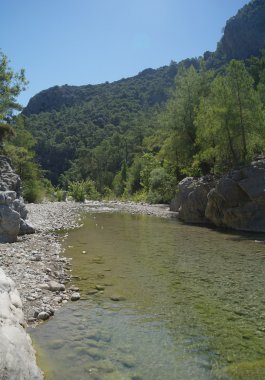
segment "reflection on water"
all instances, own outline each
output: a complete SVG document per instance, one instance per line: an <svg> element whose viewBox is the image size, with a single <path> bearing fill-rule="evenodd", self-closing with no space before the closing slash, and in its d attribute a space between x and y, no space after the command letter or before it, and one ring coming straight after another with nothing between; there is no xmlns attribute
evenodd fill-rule
<svg viewBox="0 0 265 380"><path fill-rule="evenodd" d="M255 237L218 232L205 228L183 225L174 220L166 220L153 217L113 213L98 213L84 216L84 227L70 232L65 243L66 255L73 258L73 281L82 291L82 300L68 304L58 311L54 319L30 332L39 352L40 363L45 370L49 380L81 379L116 380L122 379L147 380L254 379L265 379L265 269L265 246L254 242Z"/></svg>

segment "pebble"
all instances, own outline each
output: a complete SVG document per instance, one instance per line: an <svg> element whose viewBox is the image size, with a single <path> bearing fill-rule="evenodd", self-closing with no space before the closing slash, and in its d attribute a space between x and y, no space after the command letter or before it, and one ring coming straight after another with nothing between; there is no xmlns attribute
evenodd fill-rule
<svg viewBox="0 0 265 380"><path fill-rule="evenodd" d="M75 286L71 286L69 289L70 291L79 292L80 289L79 288Z"/></svg>
<svg viewBox="0 0 265 380"><path fill-rule="evenodd" d="M37 298L29 296L25 298L29 301L33 301Z"/></svg>
<svg viewBox="0 0 265 380"><path fill-rule="evenodd" d="M31 318L28 318L28 323L34 323L36 320L37 319L33 317L29 317Z"/></svg>
<svg viewBox="0 0 265 380"><path fill-rule="evenodd" d="M42 260L41 255L37 254L30 258L31 261L41 261Z"/></svg>
<svg viewBox="0 0 265 380"><path fill-rule="evenodd" d="M43 311L39 313L37 318L40 320L45 320L49 319L50 316L49 313L48 313L44 311Z"/></svg>
<svg viewBox="0 0 265 380"><path fill-rule="evenodd" d="M126 298L120 295L114 295L110 297L111 300L117 302L126 300L124 299Z"/></svg>
<svg viewBox="0 0 265 380"><path fill-rule="evenodd" d="M55 281L51 281L47 284L49 285L49 290L52 291L65 291L65 286L62 284Z"/></svg>
<svg viewBox="0 0 265 380"><path fill-rule="evenodd" d="M49 285L46 283L42 284L40 284L38 285L40 289L47 290L49 290Z"/></svg>
<svg viewBox="0 0 265 380"><path fill-rule="evenodd" d="M95 288L100 291L104 290L106 288L102 285L96 285Z"/></svg>
<svg viewBox="0 0 265 380"><path fill-rule="evenodd" d="M71 301L76 301L80 299L80 293L75 292L73 293L72 293L71 297Z"/></svg>
<svg viewBox="0 0 265 380"><path fill-rule="evenodd" d="M131 355L125 355L120 358L117 360L121 363L126 367L129 368L133 368L135 365L135 358Z"/></svg>
<svg viewBox="0 0 265 380"><path fill-rule="evenodd" d="M59 297L55 297L54 300L54 301L58 303L62 303L62 297L58 296Z"/></svg>
<svg viewBox="0 0 265 380"><path fill-rule="evenodd" d="M95 289L94 290L90 290L85 293L88 295L93 295L99 292Z"/></svg>

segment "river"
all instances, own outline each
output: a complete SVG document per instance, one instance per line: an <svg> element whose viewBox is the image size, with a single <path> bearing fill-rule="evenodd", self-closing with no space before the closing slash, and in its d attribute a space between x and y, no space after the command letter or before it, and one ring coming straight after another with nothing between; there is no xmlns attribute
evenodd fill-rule
<svg viewBox="0 0 265 380"><path fill-rule="evenodd" d="M49 322L29 331L38 353L39 364L45 372L47 380L187 380L233 379L251 380L265 378L265 244L258 244L255 239L263 240L265 236L242 233L222 232L203 227L184 225L176 220L124 213L90 213L83 216L83 227L70 231L63 243L65 256L72 257L72 269L73 283L81 289L81 300L64 305Z"/></svg>

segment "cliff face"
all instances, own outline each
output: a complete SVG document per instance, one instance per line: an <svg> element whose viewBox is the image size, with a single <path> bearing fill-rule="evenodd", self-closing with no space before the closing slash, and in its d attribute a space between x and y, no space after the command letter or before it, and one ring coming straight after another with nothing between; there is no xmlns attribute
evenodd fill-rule
<svg viewBox="0 0 265 380"><path fill-rule="evenodd" d="M216 226L230 228L237 230L260 232L265 232L265 159L261 159L248 166L233 170L222 176L218 181L210 177L197 179L189 177L180 182L178 189L176 198L172 204L171 211L178 211L180 219L188 223L210 223Z"/></svg>
<svg viewBox="0 0 265 380"><path fill-rule="evenodd" d="M41 371L37 367L36 362L35 353L32 347L30 338L26 333L24 328L25 324L21 300L19 295L12 280L6 276L2 269L0 267L0 380L14 380L18 379L31 380L39 380L43 378Z"/></svg>
<svg viewBox="0 0 265 380"><path fill-rule="evenodd" d="M29 233L34 233L34 228L29 225L25 220L27 217L27 211L21 195L22 191L20 178L13 170L9 158L5 156L0 156L0 242L13 242L17 240L17 236Z"/></svg>
<svg viewBox="0 0 265 380"><path fill-rule="evenodd" d="M223 36L217 47L215 54L216 57L224 57L225 60L237 59L241 60L249 57L252 55L256 56L259 55L261 49L265 48L265 0L253 0L238 11L237 15L228 20L225 27Z"/></svg>

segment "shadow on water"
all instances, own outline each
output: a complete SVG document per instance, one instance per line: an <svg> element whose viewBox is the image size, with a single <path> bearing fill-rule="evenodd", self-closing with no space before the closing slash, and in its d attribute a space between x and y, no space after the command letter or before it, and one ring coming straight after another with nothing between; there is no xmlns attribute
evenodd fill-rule
<svg viewBox="0 0 265 380"><path fill-rule="evenodd" d="M176 221L145 216L116 213L97 213L83 216L83 227L70 232L64 243L66 256L72 257L74 282L81 289L82 301L70 303L57 312L54 319L30 332L36 345L39 349L40 363L46 371L48 380L75 379L115 380L124 379L144 380L257 379L265 379L264 359L265 355L265 245L255 243L258 235L247 233L239 234L183 224Z"/></svg>

